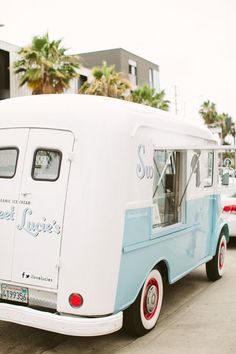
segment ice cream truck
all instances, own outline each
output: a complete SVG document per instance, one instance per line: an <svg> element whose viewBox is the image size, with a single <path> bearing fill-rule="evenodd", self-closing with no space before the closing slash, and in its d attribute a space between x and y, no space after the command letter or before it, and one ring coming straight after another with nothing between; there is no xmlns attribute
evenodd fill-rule
<svg viewBox="0 0 236 354"><path fill-rule="evenodd" d="M222 276L228 235L228 225L222 222L217 177L218 161L217 144L212 134L202 125L185 121L161 110L112 98L84 95L38 95L5 100L0 103L0 320L7 321L69 335L82 336L104 335L118 330L123 326L139 337L153 329L159 317L163 296L163 279L172 284L200 265L205 263L207 275L210 280L217 280Z"/></svg>

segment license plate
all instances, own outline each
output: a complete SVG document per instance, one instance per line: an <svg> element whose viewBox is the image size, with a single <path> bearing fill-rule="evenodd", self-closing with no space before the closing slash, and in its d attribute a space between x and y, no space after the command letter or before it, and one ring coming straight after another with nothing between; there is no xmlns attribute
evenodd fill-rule
<svg viewBox="0 0 236 354"><path fill-rule="evenodd" d="M13 285L5 284L1 284L1 299L7 300L8 301L12 301L22 303L28 303L28 290L27 288L19 287Z"/></svg>

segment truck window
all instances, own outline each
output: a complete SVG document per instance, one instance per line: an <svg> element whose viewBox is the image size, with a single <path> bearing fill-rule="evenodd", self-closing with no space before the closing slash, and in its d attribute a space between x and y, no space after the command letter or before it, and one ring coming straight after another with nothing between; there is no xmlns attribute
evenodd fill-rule
<svg viewBox="0 0 236 354"><path fill-rule="evenodd" d="M207 152L206 155L204 163L204 172L205 174L204 187L211 187L213 184L213 175L214 159L214 155L213 151L209 151L211 152Z"/></svg>
<svg viewBox="0 0 236 354"><path fill-rule="evenodd" d="M235 150L229 148L229 150L227 151L222 152L218 153L218 183L219 187L224 186L234 186L235 184L236 169L235 164L236 159L235 158L236 153Z"/></svg>
<svg viewBox="0 0 236 354"><path fill-rule="evenodd" d="M180 189L180 153L176 151L158 150L154 150L154 172L153 195L153 199L155 214L153 225L153 227L165 227L173 224L178 223L180 218L178 209Z"/></svg>
<svg viewBox="0 0 236 354"><path fill-rule="evenodd" d="M1 148L0 151L0 178L13 178L15 174L17 165L18 155L18 149L16 148Z"/></svg>
<svg viewBox="0 0 236 354"><path fill-rule="evenodd" d="M35 152L34 156L32 172L32 177L34 180L43 181L55 181L59 178L62 155L62 153L61 152L57 150L39 149Z"/></svg>

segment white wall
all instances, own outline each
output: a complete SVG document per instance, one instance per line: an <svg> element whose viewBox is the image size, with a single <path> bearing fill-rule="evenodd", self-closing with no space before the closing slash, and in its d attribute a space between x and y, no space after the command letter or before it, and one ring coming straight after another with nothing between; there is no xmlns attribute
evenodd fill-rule
<svg viewBox="0 0 236 354"><path fill-rule="evenodd" d="M14 97L30 95L31 94L31 90L25 84L24 86L20 88L19 85L17 77L14 73L13 70L13 64L19 57L17 54L18 50L19 52L20 47L11 44L3 41L0 41L0 49L4 50L10 53L10 97ZM70 88L65 92L67 93L78 93L78 84L77 79L72 79L74 80L71 80ZM78 70L79 74L86 76L87 76L89 81L91 81L91 70L90 70L86 68L82 68Z"/></svg>
<svg viewBox="0 0 236 354"><path fill-rule="evenodd" d="M20 47L10 44L6 42L0 41L0 49L7 51L10 55L10 68L9 66L10 74L10 97L24 96L30 94L30 90L25 86L26 87L19 88L17 77L14 73L13 70L13 65L14 61L18 59L17 51L18 52L20 48Z"/></svg>

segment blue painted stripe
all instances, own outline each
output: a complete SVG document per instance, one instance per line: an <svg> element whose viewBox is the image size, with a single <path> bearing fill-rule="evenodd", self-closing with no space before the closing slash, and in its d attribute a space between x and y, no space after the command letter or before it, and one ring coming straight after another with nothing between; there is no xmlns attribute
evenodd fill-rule
<svg viewBox="0 0 236 354"><path fill-rule="evenodd" d="M115 311L119 311L125 308L134 301L138 294L147 275L154 266L161 261L165 262L167 266L169 279L170 283L174 282L196 267L212 257L218 238L218 227L220 218L219 195L212 195L199 199L193 200L186 202L185 222L159 229L152 228L152 208L144 208L127 210L125 214L125 222L123 244L123 248L121 260L115 307Z"/></svg>

